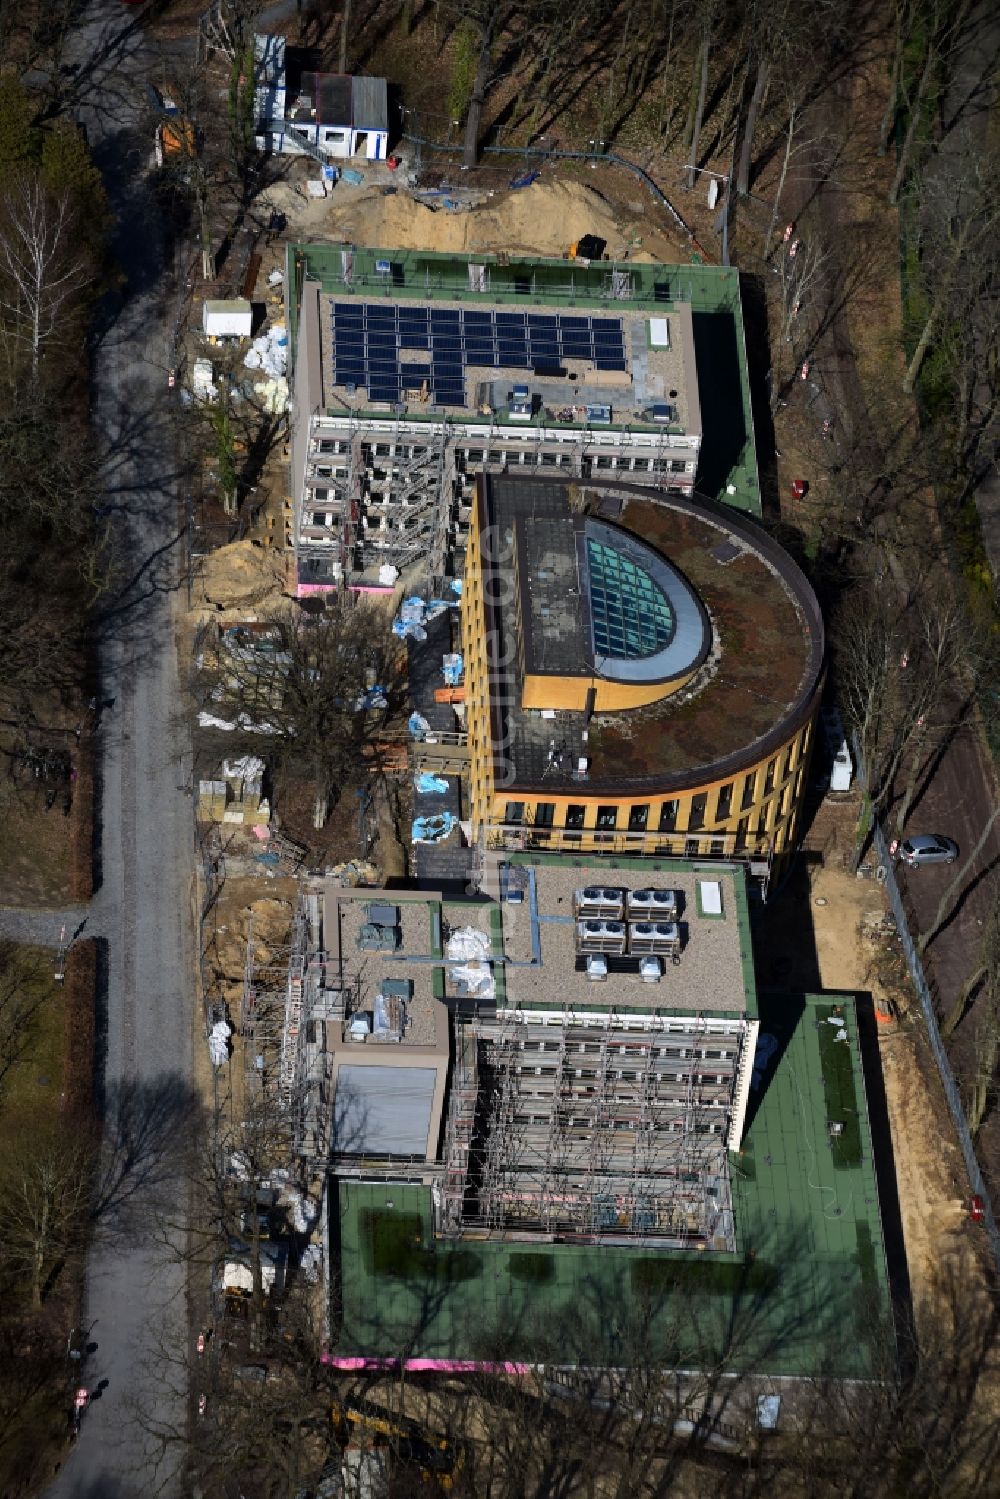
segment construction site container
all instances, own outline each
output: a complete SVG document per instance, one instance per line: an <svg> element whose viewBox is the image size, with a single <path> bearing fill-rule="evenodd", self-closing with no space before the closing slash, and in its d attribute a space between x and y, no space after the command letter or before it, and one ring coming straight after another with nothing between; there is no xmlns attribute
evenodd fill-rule
<svg viewBox="0 0 1000 1499"><path fill-rule="evenodd" d="M203 306L203 330L206 335L212 337L250 337L252 330L252 310L251 303L243 298L230 300L206 300Z"/></svg>

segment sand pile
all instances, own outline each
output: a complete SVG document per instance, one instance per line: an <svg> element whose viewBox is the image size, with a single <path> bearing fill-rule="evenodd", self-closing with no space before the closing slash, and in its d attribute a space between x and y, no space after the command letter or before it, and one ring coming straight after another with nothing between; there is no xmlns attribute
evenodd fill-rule
<svg viewBox="0 0 1000 1499"><path fill-rule="evenodd" d="M524 189L497 195L481 206L460 213L427 206L400 192L386 196L377 189L359 189L351 199L340 187L330 196L327 229L357 243L447 252L512 251L560 257L570 244L589 232L605 239L612 255L624 249L626 242L612 210L596 191L576 182L538 182Z"/></svg>
<svg viewBox="0 0 1000 1499"><path fill-rule="evenodd" d="M205 601L219 609L251 606L282 592L285 584L285 565L280 551L259 546L247 539L219 548L202 559L201 584Z"/></svg>

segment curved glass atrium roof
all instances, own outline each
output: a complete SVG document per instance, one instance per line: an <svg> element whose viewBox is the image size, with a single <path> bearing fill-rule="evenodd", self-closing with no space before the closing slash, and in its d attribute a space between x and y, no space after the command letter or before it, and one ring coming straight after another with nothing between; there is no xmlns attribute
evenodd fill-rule
<svg viewBox="0 0 1000 1499"><path fill-rule="evenodd" d="M657 552L622 531L594 520L587 520L584 537L585 568L580 569L585 580L594 668L602 676L635 683L669 679L694 669L708 645L708 628L704 611L690 586Z"/></svg>

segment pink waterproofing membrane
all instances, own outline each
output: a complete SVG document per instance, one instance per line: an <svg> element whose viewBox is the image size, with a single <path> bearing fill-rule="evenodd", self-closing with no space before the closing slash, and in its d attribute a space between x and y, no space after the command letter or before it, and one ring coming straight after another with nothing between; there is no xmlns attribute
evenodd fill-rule
<svg viewBox="0 0 1000 1499"><path fill-rule="evenodd" d="M402 1361L394 1357L338 1356L327 1352L320 1355L321 1364L342 1371L388 1370L410 1372L427 1372L451 1374L470 1373L487 1373L523 1376L531 1372L532 1365L512 1362L488 1362L469 1360L423 1358L412 1358Z"/></svg>
<svg viewBox="0 0 1000 1499"><path fill-rule="evenodd" d="M301 598L332 593L336 591L337 584L315 584L298 582L296 586L296 597Z"/></svg>

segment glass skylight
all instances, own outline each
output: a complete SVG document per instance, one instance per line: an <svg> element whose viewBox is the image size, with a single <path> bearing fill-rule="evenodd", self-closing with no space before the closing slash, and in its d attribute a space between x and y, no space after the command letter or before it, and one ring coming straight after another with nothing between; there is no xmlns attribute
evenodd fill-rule
<svg viewBox="0 0 1000 1499"><path fill-rule="evenodd" d="M665 649L673 640L676 624L674 612L664 592L647 572L616 548L588 536L587 551L590 580L591 618L595 656L625 660L643 660Z"/></svg>

